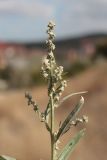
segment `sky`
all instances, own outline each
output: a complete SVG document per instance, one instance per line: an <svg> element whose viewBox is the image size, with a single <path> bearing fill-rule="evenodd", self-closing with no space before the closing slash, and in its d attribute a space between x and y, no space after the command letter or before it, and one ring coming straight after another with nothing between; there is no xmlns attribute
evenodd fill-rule
<svg viewBox="0 0 107 160"><path fill-rule="evenodd" d="M0 0L0 41L13 41L26 42L35 41L33 42L40 41L46 39L46 27L49 21L51 20L55 21L56 25L56 29L55 30L57 39L66 38L68 37L71 38L76 36L80 36L85 34L96 33L107 33L107 0Z"/></svg>

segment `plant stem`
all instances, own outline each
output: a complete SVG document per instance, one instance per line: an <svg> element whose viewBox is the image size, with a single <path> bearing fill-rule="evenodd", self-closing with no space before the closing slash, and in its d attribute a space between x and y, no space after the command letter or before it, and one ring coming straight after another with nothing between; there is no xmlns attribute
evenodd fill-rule
<svg viewBox="0 0 107 160"><path fill-rule="evenodd" d="M51 100L51 132L53 136L54 133L54 108L53 99L53 95L50 96Z"/></svg>
<svg viewBox="0 0 107 160"><path fill-rule="evenodd" d="M50 114L51 120L51 160L55 160L55 155L54 150L55 152L55 146L54 133L54 109L53 98L53 94L50 95L51 107L51 116Z"/></svg>

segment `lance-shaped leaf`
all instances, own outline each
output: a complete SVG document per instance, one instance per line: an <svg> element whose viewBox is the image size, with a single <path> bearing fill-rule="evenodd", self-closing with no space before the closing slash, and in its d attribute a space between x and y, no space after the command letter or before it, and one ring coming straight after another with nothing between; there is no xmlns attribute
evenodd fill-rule
<svg viewBox="0 0 107 160"><path fill-rule="evenodd" d="M86 129L82 129L78 134L77 132L77 135L73 138L69 141L71 142L68 142L68 143L64 148L59 155L57 160L68 160L69 157L71 153L72 153L80 139L84 136L85 130Z"/></svg>
<svg viewBox="0 0 107 160"><path fill-rule="evenodd" d="M69 130L71 125L72 120L75 118L81 109L84 103L84 99L82 96L79 102L76 106L67 117L63 123L62 123L61 127L60 127L57 135L56 136L56 142L59 138L59 137Z"/></svg>
<svg viewBox="0 0 107 160"><path fill-rule="evenodd" d="M50 107L50 101L47 105L47 107L44 113L45 117L49 114L50 110L51 105Z"/></svg>
<svg viewBox="0 0 107 160"><path fill-rule="evenodd" d="M48 102L47 107L44 113L46 122L48 123L50 110L51 109L50 100L49 103Z"/></svg>
<svg viewBox="0 0 107 160"><path fill-rule="evenodd" d="M83 92L78 92L72 93L64 97L63 98L60 102L59 106L64 102L73 96L83 94L87 93L87 91L81 91Z"/></svg>
<svg viewBox="0 0 107 160"><path fill-rule="evenodd" d="M13 158L8 156L2 155L4 156L0 156L0 160L17 160Z"/></svg>

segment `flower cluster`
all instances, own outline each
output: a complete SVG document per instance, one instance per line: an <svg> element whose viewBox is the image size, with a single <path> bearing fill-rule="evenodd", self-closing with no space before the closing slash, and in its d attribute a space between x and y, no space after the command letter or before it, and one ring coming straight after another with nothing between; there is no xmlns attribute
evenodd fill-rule
<svg viewBox="0 0 107 160"><path fill-rule="evenodd" d="M64 90L67 85L67 81L65 80L61 80L60 84L57 88L54 93L54 97L55 107L59 106L58 105L59 100Z"/></svg>
<svg viewBox="0 0 107 160"><path fill-rule="evenodd" d="M32 105L34 110L37 112L39 108L38 107L38 106L35 101L32 100L32 97L30 93L28 92L25 93L25 98L27 98L28 102L28 106L31 105Z"/></svg>
<svg viewBox="0 0 107 160"><path fill-rule="evenodd" d="M46 42L48 50L48 55L44 57L42 64L41 71L42 69L42 73L45 79L46 78L48 80L49 84L48 95L53 94L54 102L54 104L55 108L58 104L60 97L62 94L62 93L67 85L67 82L62 78L63 76L63 66L57 66L54 55L53 54L54 49L55 51L55 46L53 42L55 37L55 35L53 31L54 31L54 27L55 25L54 23L50 21L47 27L48 27L47 31L48 35L48 40Z"/></svg>
<svg viewBox="0 0 107 160"><path fill-rule="evenodd" d="M80 123L88 123L88 117L84 115L83 114L82 118L76 118L76 120L71 122L72 125L77 126L79 122Z"/></svg>
<svg viewBox="0 0 107 160"><path fill-rule="evenodd" d="M54 70L56 65L55 60L53 53L54 49L55 51L55 46L53 42L53 41L55 37L53 30L54 32L54 28L55 24L54 23L50 21L48 25L48 30L47 31L49 38L48 36L48 40L46 40L46 44L48 49L48 55L45 57L44 58L42 64L42 69L41 67L42 73L44 77L45 78L49 80L49 79L51 75L52 70Z"/></svg>
<svg viewBox="0 0 107 160"><path fill-rule="evenodd" d="M39 107L37 104L32 98L31 94L29 92L25 92L25 98L27 99L28 105L28 106L32 105L34 111L37 112L40 120L42 123L44 120L44 114L40 112Z"/></svg>

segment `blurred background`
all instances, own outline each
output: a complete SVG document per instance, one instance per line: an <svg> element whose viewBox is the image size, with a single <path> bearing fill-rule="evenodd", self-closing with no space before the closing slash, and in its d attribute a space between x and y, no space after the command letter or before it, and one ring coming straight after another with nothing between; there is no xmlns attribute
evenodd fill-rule
<svg viewBox="0 0 107 160"><path fill-rule="evenodd" d="M58 65L63 65L65 69L65 77L68 81L68 86L63 95L64 96L72 92L83 91L89 91L84 95L85 101L84 107L81 113L89 116L89 122L85 127L87 130L86 136L82 139L73 153L71 159L82 160L107 160L107 81L107 0L77 0L73 1L69 0L57 0L52 1L46 0L0 0L0 154L2 155L6 154L17 158L17 160L36 160L41 159L48 160L50 155L50 137L42 123L40 123L32 108L27 106L27 103L24 94L26 90L30 91L33 97L44 112L48 99L46 87L46 83L42 77L40 71L41 67L42 57L47 54L45 42L47 38L46 31L46 26L50 20L54 20L56 24L55 32L56 36L55 44L56 46L55 56L57 60ZM61 119L62 122L68 114L79 100L80 96L77 96L70 99L59 108L58 108L56 126L57 128ZM67 142L79 129L85 126L78 126L67 133L67 136L62 137L61 149Z"/></svg>

